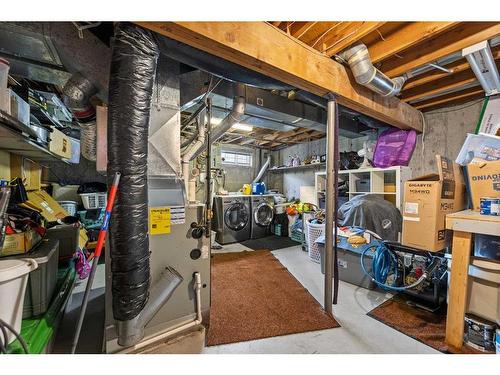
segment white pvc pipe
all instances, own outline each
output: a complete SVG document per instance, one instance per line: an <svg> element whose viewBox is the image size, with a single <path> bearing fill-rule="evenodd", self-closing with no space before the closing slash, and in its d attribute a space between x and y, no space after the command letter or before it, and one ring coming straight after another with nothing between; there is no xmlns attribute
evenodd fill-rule
<svg viewBox="0 0 500 375"><path fill-rule="evenodd" d="M173 336L190 328L200 325L202 323L201 294L201 276L199 272L196 272L193 277L194 277L194 284L196 299L196 315L195 319L172 329L158 335L142 341L140 343L117 352L117 354L125 354L133 352L139 349L143 348L156 342L160 340L168 338Z"/></svg>

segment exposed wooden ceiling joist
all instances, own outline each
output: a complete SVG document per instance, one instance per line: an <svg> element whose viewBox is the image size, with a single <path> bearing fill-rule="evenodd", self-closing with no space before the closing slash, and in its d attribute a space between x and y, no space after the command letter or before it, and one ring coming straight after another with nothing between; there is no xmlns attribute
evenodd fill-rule
<svg viewBox="0 0 500 375"><path fill-rule="evenodd" d="M297 36L301 41L309 45L316 45L320 42L322 37L323 37L330 31L336 27L343 23L341 22L314 22L314 24L309 28L299 37Z"/></svg>
<svg viewBox="0 0 500 375"><path fill-rule="evenodd" d="M395 77L419 67L437 60L443 57L450 55L474 44L494 37L500 34L500 23L496 22L471 22L467 23L462 23L448 31L429 39L413 48L400 53L401 58L395 58L385 61L382 65L381 70L390 77Z"/></svg>
<svg viewBox="0 0 500 375"><path fill-rule="evenodd" d="M432 70L428 72L417 76L407 81L403 87L403 92L405 91L424 84L441 79L450 75L451 74L440 70ZM448 69L453 71L453 74L455 74L465 70L469 70L470 66L466 59L462 58L452 63L445 65L444 68ZM492 54L495 60L500 60L500 46L495 46L497 47L492 48Z"/></svg>
<svg viewBox="0 0 500 375"><path fill-rule="evenodd" d="M422 131L422 120L419 112L399 99L383 97L355 83L345 67L322 54L294 40L270 24L263 22L138 22L144 27L171 38L187 44L240 65L320 96L335 93L340 104L394 126L402 128L412 128Z"/></svg>
<svg viewBox="0 0 500 375"><path fill-rule="evenodd" d="M315 26L317 22L297 22L293 28L292 26L291 35L296 38L300 39L309 31Z"/></svg>
<svg viewBox="0 0 500 375"><path fill-rule="evenodd" d="M455 74L451 74L437 81L433 81L423 85L404 91L401 97L403 101L408 102L445 92L469 85L477 81L475 74L470 70L465 70ZM497 68L500 68L500 60L497 64Z"/></svg>
<svg viewBox="0 0 500 375"><path fill-rule="evenodd" d="M458 73L449 75L439 80L439 84L432 82L405 91L401 96L403 101L408 102L413 101L443 92L455 89L464 86L469 85L477 80L475 75L471 70L467 70Z"/></svg>
<svg viewBox="0 0 500 375"><path fill-rule="evenodd" d="M455 102L459 100L472 100L479 97L484 97L484 92L480 86L476 86L471 88L436 97L434 98L419 102L413 105L418 109L427 111L435 108L439 106L448 105L452 102Z"/></svg>
<svg viewBox="0 0 500 375"><path fill-rule="evenodd" d="M326 53L328 56L332 56L338 53L384 24L386 22L349 22L346 28L338 31L333 30L326 35L321 51Z"/></svg>
<svg viewBox="0 0 500 375"><path fill-rule="evenodd" d="M412 22L397 30L393 33L387 36L381 35L380 40L375 43L368 46L370 56L373 62L376 63L393 56L401 51L411 47L443 32L458 24L457 22Z"/></svg>

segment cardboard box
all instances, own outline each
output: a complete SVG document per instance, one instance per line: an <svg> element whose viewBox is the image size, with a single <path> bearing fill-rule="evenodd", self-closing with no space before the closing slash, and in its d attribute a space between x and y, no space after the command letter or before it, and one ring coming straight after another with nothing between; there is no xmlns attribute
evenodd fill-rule
<svg viewBox="0 0 500 375"><path fill-rule="evenodd" d="M63 133L56 128L52 128L52 132L50 134L49 150L57 155L67 159L70 159L72 155L71 142L68 136Z"/></svg>
<svg viewBox="0 0 500 375"><path fill-rule="evenodd" d="M473 210L478 211L480 210L480 198L483 197L500 198L500 160L488 162L476 159L472 163L467 165L468 186L470 198L472 203Z"/></svg>
<svg viewBox="0 0 500 375"><path fill-rule="evenodd" d="M10 173L12 178L21 177L23 181L26 190L37 190L41 189L41 185L42 167L37 163L31 160L19 155L12 154L10 160Z"/></svg>
<svg viewBox="0 0 500 375"><path fill-rule="evenodd" d="M495 135L500 136L500 95L493 95L485 98L479 122L476 129L476 133L483 133Z"/></svg>
<svg viewBox="0 0 500 375"><path fill-rule="evenodd" d="M30 105L12 90L8 89L9 96L10 100L10 115L26 125L30 125Z"/></svg>
<svg viewBox="0 0 500 375"><path fill-rule="evenodd" d="M44 218L48 221L56 221L57 219L61 219L68 216L68 212L63 208L46 192L42 190L36 191L28 191L28 201L24 202L22 205L35 210L39 211Z"/></svg>
<svg viewBox="0 0 500 375"><path fill-rule="evenodd" d="M434 252L442 250L451 244L451 233L445 229L445 218L447 214L463 210L465 206L464 194L465 190L464 181L459 165L437 154L438 174L431 174L406 181L405 186L403 213L403 224L402 245Z"/></svg>
<svg viewBox="0 0 500 375"><path fill-rule="evenodd" d="M29 251L42 240L41 236L34 230L31 229L26 232L6 235L3 246L0 250L0 256L7 256L12 255L23 254Z"/></svg>

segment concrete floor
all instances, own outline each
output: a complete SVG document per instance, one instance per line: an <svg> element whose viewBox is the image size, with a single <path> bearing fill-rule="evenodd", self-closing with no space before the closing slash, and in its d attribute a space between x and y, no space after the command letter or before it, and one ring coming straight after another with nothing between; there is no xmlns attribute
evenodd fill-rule
<svg viewBox="0 0 500 375"><path fill-rule="evenodd" d="M333 309L334 317L341 324L340 328L283 336L204 348L203 353L227 354L232 353L335 353L391 353L438 354L441 353L389 327L365 314L389 298L390 294L365 289L340 281L339 292L339 303ZM318 302L322 304L323 298L324 279L320 269L320 265L309 260L307 253L301 250L300 245L289 248L277 250L272 252L280 261L309 291ZM252 251L240 244L231 244L212 252Z"/></svg>
<svg viewBox="0 0 500 375"><path fill-rule="evenodd" d="M99 263L97 268L94 280L80 337L76 351L77 354L97 354L102 353L103 340L105 321L104 322L105 300L105 263ZM58 329L52 352L56 354L66 354L70 353L78 318L80 312L84 294L88 279L82 280L77 279L69 301L66 307L65 314Z"/></svg>
<svg viewBox="0 0 500 375"><path fill-rule="evenodd" d="M435 353L441 353L367 316L368 312L389 298L390 294L365 289L340 281L339 292L339 304L333 307L334 316L341 326L337 328L217 346L203 348L202 353L214 354L247 353L375 353ZM307 253L301 250L300 245L278 250L272 252L279 260L316 299L322 305L324 280L320 270L320 265L309 260ZM93 311L93 319L85 319L84 325L77 353L101 353L104 318L104 264L98 266L88 310ZM73 333L86 282L84 281L75 286L72 299L60 328L54 353L69 353ZM224 245L221 250L212 250L212 253L254 251L240 244ZM159 353L179 352L177 347L173 350L167 347L152 351Z"/></svg>

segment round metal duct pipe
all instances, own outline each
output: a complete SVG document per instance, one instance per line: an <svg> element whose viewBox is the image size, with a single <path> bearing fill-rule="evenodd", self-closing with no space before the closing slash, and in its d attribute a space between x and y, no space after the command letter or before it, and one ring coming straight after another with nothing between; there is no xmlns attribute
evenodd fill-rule
<svg viewBox="0 0 500 375"><path fill-rule="evenodd" d="M392 79L388 77L374 66L370 58L368 50L365 45L360 43L348 48L339 54L337 58L348 64L355 78L356 82L384 96L395 96L399 93L406 80L403 76Z"/></svg>

